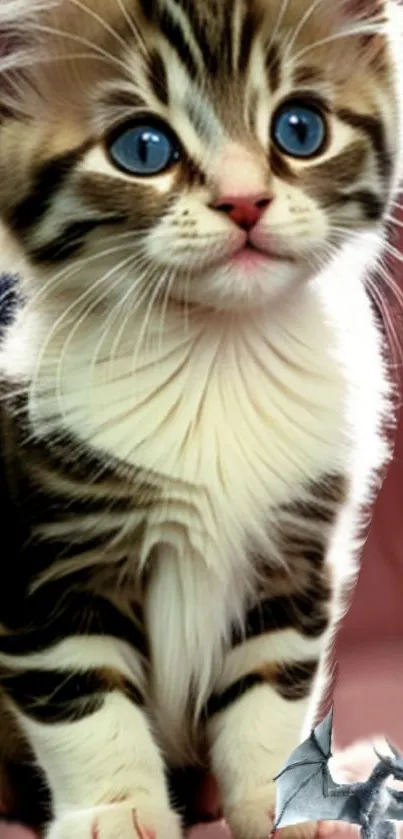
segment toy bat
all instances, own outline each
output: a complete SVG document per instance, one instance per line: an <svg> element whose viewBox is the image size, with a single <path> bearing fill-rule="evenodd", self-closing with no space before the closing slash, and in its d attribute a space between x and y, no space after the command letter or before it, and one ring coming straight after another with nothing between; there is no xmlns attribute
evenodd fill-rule
<svg viewBox="0 0 403 839"><path fill-rule="evenodd" d="M395 821L403 821L403 790L393 789L385 785L388 779L403 780L403 756L388 743L393 756L382 756L375 750L378 761L367 780L361 783L339 784L334 782L327 763L332 756L331 747L333 715L332 709L305 741L296 748L276 778L276 811L273 832L279 828L311 821L342 821L360 826L361 839L396 839Z"/></svg>

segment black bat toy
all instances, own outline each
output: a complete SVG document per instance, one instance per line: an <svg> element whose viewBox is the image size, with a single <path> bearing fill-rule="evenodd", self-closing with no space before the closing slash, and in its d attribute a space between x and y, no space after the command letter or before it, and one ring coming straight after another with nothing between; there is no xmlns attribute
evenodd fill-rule
<svg viewBox="0 0 403 839"><path fill-rule="evenodd" d="M403 790L397 790L385 785L388 778L403 781L403 756L388 742L392 755L382 756L375 750L378 761L368 778L362 783L340 784L335 782L330 772L328 764L332 754L331 749L333 714L332 709L305 741L296 748L276 778L276 811L273 832L282 827L314 821L342 821L360 826L361 839L396 839L395 821L403 821Z"/></svg>

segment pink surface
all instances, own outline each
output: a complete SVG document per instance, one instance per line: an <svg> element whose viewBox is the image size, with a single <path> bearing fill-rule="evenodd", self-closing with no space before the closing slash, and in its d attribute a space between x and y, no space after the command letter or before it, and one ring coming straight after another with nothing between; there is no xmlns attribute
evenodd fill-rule
<svg viewBox="0 0 403 839"><path fill-rule="evenodd" d="M339 660L339 672L334 696L335 702L335 729L337 745L344 747L356 740L376 734L383 734L403 749L403 638L400 640L355 645L350 651L342 651Z"/></svg>

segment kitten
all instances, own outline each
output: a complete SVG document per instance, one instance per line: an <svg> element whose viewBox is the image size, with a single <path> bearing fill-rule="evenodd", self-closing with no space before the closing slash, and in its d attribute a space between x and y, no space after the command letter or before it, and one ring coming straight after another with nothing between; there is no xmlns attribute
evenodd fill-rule
<svg viewBox="0 0 403 839"><path fill-rule="evenodd" d="M342 590L353 579L358 515L385 455L380 429L387 391L381 344L363 282L379 256L384 222L397 189L401 160L398 55L401 50L399 10L392 0L154 0L1 0L0 21L4 42L0 139L0 213L21 277L22 305L2 344L1 483L3 581L0 592L1 749L4 766L33 761L48 795L47 832L52 839L130 837L139 825L160 839L180 836L182 820L168 791L167 772L184 767L211 767L218 781L225 815L236 839L264 839L275 794L274 777L314 716L326 676L326 654L343 607Z"/></svg>

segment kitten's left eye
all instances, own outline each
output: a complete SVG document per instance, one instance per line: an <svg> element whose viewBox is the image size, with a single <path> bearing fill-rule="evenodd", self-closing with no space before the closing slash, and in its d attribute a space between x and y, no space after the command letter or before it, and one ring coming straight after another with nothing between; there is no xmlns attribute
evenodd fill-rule
<svg viewBox="0 0 403 839"><path fill-rule="evenodd" d="M291 100L282 104L274 116L272 123L272 139L281 152L296 158L307 159L320 154L325 144L327 136L327 122L317 106L297 100Z"/></svg>
<svg viewBox="0 0 403 839"><path fill-rule="evenodd" d="M143 119L114 131L112 138L109 138L107 145L110 157L115 165L126 173L136 176L145 177L161 174L180 158L179 144L170 130L164 123L150 121Z"/></svg>

